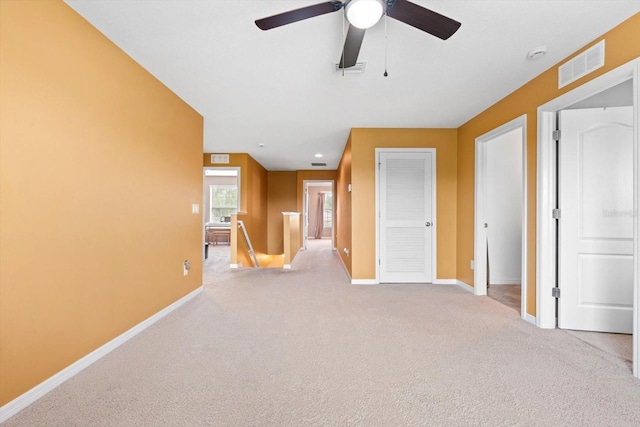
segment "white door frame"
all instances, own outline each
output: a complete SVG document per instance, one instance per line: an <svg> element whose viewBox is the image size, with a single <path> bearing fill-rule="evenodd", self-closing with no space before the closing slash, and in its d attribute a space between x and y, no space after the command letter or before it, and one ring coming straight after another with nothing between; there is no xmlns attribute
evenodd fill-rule
<svg viewBox="0 0 640 427"><path fill-rule="evenodd" d="M555 164L556 158L552 133L556 126L556 112L573 104L625 81L633 79L634 121L634 207L636 214L634 218L634 305L633 346L633 375L640 378L639 356L640 352L640 341L638 337L640 330L640 317L638 313L640 306L639 277L640 273L640 224L637 213L640 200L640 128L639 118L640 112L640 58L637 58L545 104L538 107L537 168L537 238L536 253L537 263L536 267L537 325L542 328L556 328L556 300L550 293L555 285L556 231L555 221L552 217L552 210L555 206L556 190Z"/></svg>
<svg viewBox="0 0 640 427"><path fill-rule="evenodd" d="M335 224L336 220L335 201L335 180L303 180L303 194L302 192L303 201L302 224L301 223L303 243L301 247L305 250L307 249L308 231L307 221L308 223L309 208L308 189L310 183L326 183L331 185L331 189L334 202L332 210L332 217L331 249L335 251Z"/></svg>
<svg viewBox="0 0 640 427"><path fill-rule="evenodd" d="M380 186L380 153L408 153L412 152L427 153L431 153L432 187L432 198L431 202L432 212L432 220L433 226L431 244L432 260L432 283L438 283L437 274L437 228L438 224L437 219L436 192L437 188L436 173L436 148L376 148L375 151L375 249L375 284L380 284L380 206L379 202Z"/></svg>
<svg viewBox="0 0 640 427"><path fill-rule="evenodd" d="M475 139L475 170L474 251L474 295L487 295L486 267L487 253L486 243L487 231L483 224L487 222L484 216L484 209L486 193L487 173L487 143L496 138L517 129L521 129L522 153L522 219L521 294L521 318L533 322L533 317L527 316L526 309L527 280L527 146L527 118L525 114Z"/></svg>

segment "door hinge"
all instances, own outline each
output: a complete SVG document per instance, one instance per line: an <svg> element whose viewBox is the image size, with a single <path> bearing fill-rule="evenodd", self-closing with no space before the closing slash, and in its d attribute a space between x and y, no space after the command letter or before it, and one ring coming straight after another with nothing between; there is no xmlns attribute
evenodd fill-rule
<svg viewBox="0 0 640 427"><path fill-rule="evenodd" d="M555 298L560 298L560 289L559 287L555 287L553 288L552 289L552 297Z"/></svg>
<svg viewBox="0 0 640 427"><path fill-rule="evenodd" d="M561 131L559 130L554 130L552 134L552 137L554 141L560 141L561 135Z"/></svg>
<svg viewBox="0 0 640 427"><path fill-rule="evenodd" d="M553 209L552 214L553 219L560 219L561 217L561 210L556 208L557 209Z"/></svg>

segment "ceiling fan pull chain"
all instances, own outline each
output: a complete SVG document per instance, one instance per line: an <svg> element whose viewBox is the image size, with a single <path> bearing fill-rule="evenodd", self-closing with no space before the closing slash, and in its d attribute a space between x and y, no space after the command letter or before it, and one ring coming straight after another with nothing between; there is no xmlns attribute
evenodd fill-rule
<svg viewBox="0 0 640 427"><path fill-rule="evenodd" d="M384 17L385 35L385 62L384 67L385 67L384 71L383 76L386 77L388 76L387 67L387 49L388 45L387 40L387 16L389 16L385 13Z"/></svg>

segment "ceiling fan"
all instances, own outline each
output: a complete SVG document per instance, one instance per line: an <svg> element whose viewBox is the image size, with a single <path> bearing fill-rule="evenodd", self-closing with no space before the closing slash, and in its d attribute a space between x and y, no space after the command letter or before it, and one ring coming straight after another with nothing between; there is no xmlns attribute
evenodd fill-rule
<svg viewBox="0 0 640 427"><path fill-rule="evenodd" d="M404 0L348 0L344 1L330 1L293 10L254 21L261 30L267 30L313 17L338 11L343 9L349 26L341 58L339 64L339 68L348 68L356 65L358 55L366 29L376 24L384 14L444 40L452 36L460 28L461 23L411 2Z"/></svg>

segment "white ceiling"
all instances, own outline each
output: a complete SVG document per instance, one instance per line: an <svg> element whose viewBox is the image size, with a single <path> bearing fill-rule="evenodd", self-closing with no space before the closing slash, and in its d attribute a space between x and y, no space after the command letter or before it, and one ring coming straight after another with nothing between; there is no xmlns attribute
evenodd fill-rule
<svg viewBox="0 0 640 427"><path fill-rule="evenodd" d="M253 23L257 19L323 1L269 0L64 0L73 8L163 83L204 116L204 152L227 153L248 153L269 170L291 170L310 169L316 153L322 153L328 169L336 169L351 127L409 127L456 128L511 92L640 10L640 0L416 0L412 1L461 22L461 29L446 42L390 18L387 22L387 77L383 77L385 66L385 26L383 20L366 33L358 60L367 64L364 75L343 75L334 71L334 65L340 58L345 29L342 11L328 14L263 32ZM548 54L535 60L527 59L528 50L546 45Z"/></svg>

